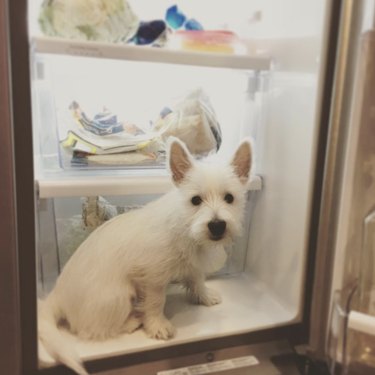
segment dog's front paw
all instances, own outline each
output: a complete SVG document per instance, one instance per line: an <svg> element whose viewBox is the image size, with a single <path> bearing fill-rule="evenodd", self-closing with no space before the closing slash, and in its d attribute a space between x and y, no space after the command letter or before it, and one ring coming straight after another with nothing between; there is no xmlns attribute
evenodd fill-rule
<svg viewBox="0 0 375 375"><path fill-rule="evenodd" d="M175 328L170 321L165 318L159 318L157 319L153 319L144 324L144 327L146 332L149 337L162 340L166 340L171 338L175 336L176 330Z"/></svg>
<svg viewBox="0 0 375 375"><path fill-rule="evenodd" d="M136 330L142 325L142 321L141 317L133 315L130 315L125 322L123 329L123 332L126 333L132 333Z"/></svg>
<svg viewBox="0 0 375 375"><path fill-rule="evenodd" d="M190 298L194 304L201 304L206 306L210 306L218 304L220 304L222 300L220 294L214 290L213 289L205 288L201 293L197 294L190 294Z"/></svg>

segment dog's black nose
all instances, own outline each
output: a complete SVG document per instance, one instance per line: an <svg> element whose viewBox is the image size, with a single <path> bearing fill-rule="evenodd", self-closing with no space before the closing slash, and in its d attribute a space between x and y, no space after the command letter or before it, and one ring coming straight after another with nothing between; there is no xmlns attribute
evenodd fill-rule
<svg viewBox="0 0 375 375"><path fill-rule="evenodd" d="M219 237L223 235L225 231L226 227L226 222L221 220L215 220L208 223L208 227L211 233L214 237Z"/></svg>

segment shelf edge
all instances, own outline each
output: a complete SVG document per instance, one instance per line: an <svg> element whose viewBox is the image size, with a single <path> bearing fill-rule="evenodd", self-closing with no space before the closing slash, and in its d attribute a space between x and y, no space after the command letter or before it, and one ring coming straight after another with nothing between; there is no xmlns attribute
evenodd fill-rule
<svg viewBox="0 0 375 375"><path fill-rule="evenodd" d="M144 46L138 46L119 44L100 43L91 41L87 42L57 38L35 37L31 39L31 47L33 52L74 56L83 57L88 57L150 62L212 67L251 70L270 70L271 64L271 58L262 56L234 55L218 53L196 52L192 51L176 50Z"/></svg>
<svg viewBox="0 0 375 375"><path fill-rule="evenodd" d="M173 184L168 176L126 176L122 177L91 177L83 178L49 179L37 179L36 184L38 195L40 199L63 197L109 195L113 196L126 195L139 195L162 194L167 192L173 188ZM262 179L258 176L252 176L248 184L248 191L262 190Z"/></svg>

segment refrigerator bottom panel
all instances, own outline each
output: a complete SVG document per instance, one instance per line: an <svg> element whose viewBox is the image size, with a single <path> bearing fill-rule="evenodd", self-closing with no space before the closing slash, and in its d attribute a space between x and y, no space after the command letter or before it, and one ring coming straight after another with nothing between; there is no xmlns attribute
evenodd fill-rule
<svg viewBox="0 0 375 375"><path fill-rule="evenodd" d="M203 351L197 354L163 360L127 367L125 371L127 375L136 375L140 374L149 375L166 375L189 374L199 375L203 374L216 375L279 375L283 374L292 375L297 375L301 373L298 370L298 359L290 345L285 341L275 341L263 344L246 345L208 352ZM119 375L124 373L124 369L99 372L100 375Z"/></svg>
<svg viewBox="0 0 375 375"><path fill-rule="evenodd" d="M125 334L116 338L105 341L97 342L82 341L73 336L69 335L72 343L79 355L84 361L89 360L100 359L148 350L164 348L179 344L197 342L203 340L250 332L281 326L293 321L296 313L281 304L277 296L264 284L250 274L215 278L207 281L208 286L221 293L222 303L211 307L193 305L188 302L182 289L176 285L171 285L166 302L165 313L177 329L177 334L173 339L166 341L157 340L148 338L142 328L131 334ZM41 367L49 367L55 365L55 361L48 355L43 347L39 343L39 357Z"/></svg>
<svg viewBox="0 0 375 375"><path fill-rule="evenodd" d="M162 359L151 361L144 361L139 364L130 365L127 363L114 368L113 363L110 369L98 365L94 363L88 365L89 372L101 375L121 375L125 373L128 375L179 375L190 374L199 375L203 374L216 375L300 375L301 360L291 347L287 341L273 341L267 343L248 345L244 345L212 351L199 350L199 343L197 354L179 356L171 358ZM45 374L52 374L53 369L47 369L42 372Z"/></svg>

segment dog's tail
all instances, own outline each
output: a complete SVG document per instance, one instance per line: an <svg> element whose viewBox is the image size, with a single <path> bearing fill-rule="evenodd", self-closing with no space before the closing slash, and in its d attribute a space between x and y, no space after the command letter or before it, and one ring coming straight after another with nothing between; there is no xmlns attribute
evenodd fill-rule
<svg viewBox="0 0 375 375"><path fill-rule="evenodd" d="M69 340L57 326L56 311L49 301L42 301L38 300L38 337L39 341L43 346L49 355L58 362L63 364L70 368L80 375L88 375L88 374L83 365L81 360L78 355L71 346Z"/></svg>

